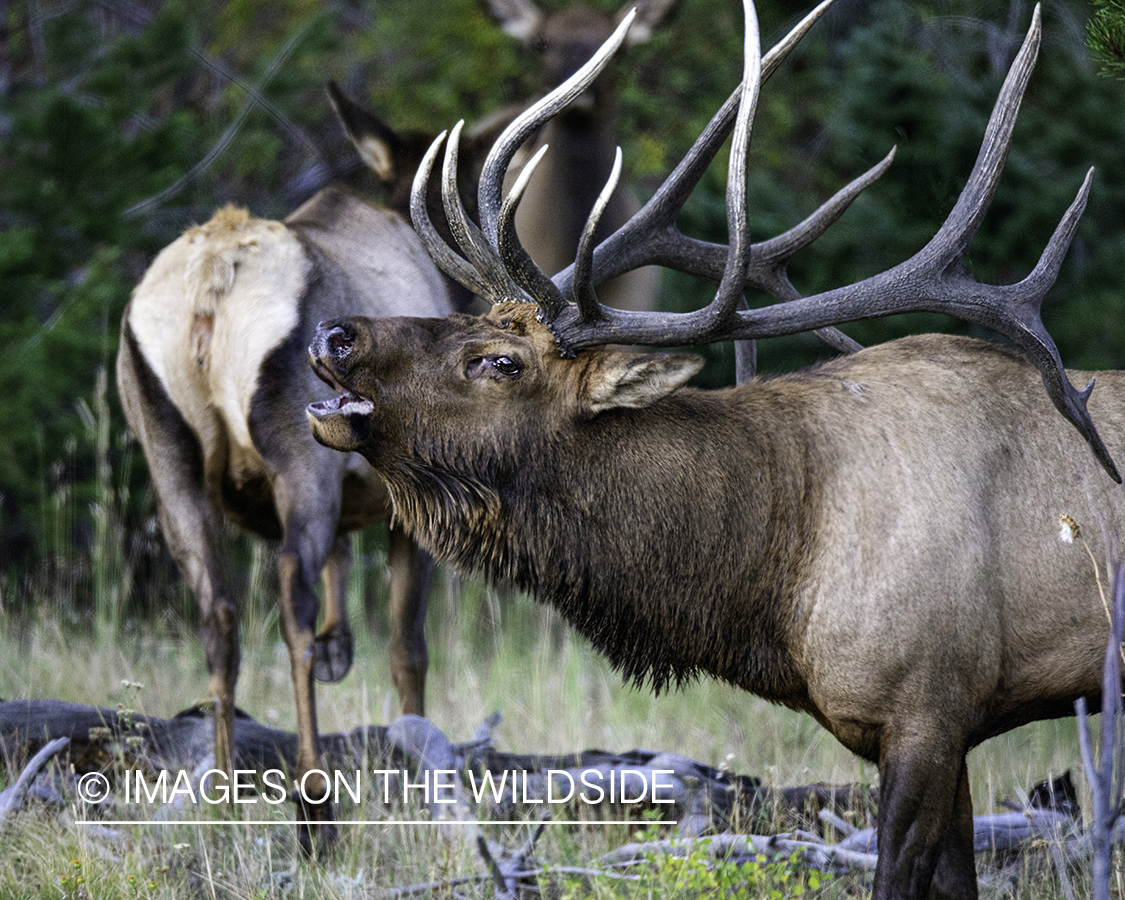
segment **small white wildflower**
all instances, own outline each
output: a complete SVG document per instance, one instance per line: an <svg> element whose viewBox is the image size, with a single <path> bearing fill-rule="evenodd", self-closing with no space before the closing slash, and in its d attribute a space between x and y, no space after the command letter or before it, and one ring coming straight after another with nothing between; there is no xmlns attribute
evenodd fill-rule
<svg viewBox="0 0 1125 900"><path fill-rule="evenodd" d="M1070 516L1066 514L1061 514L1059 518L1060 531L1058 536L1061 541L1067 544L1072 544L1075 538L1080 537L1080 528L1077 522Z"/></svg>

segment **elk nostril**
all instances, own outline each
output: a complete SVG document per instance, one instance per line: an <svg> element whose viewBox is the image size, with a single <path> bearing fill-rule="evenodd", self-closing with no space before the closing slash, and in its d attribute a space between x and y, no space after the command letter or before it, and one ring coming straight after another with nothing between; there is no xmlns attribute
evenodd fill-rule
<svg viewBox="0 0 1125 900"><path fill-rule="evenodd" d="M355 339L354 329L350 325L342 324L332 328L327 335L327 345L332 355L341 356L348 354L354 345Z"/></svg>

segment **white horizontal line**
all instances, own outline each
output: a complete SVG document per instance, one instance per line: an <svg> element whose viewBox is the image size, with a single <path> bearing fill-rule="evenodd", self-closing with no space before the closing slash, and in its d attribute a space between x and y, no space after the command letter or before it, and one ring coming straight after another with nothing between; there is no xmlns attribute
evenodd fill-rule
<svg viewBox="0 0 1125 900"><path fill-rule="evenodd" d="M194 825L232 825L283 826L296 825L317 826L330 824L368 826L422 825L437 826L453 825L466 826L501 825L571 825L575 826L604 825L641 826L678 824L676 820L573 820L431 820L336 820L329 822L294 821L290 820L193 820L182 819L178 820L75 820L75 825L97 825L105 827L148 825L153 826Z"/></svg>

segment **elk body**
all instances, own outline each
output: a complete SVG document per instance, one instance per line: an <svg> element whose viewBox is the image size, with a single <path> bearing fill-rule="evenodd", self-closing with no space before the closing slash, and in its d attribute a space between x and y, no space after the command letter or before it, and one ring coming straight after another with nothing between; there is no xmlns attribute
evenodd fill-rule
<svg viewBox="0 0 1125 900"><path fill-rule="evenodd" d="M998 99L965 189L934 239L910 259L866 281L802 298L784 276L786 260L820 234L891 161L889 156L789 232L752 245L745 206L746 152L758 87L827 4L823 4L763 59L750 0L743 83L646 207L596 249L590 237L613 180L599 196L573 266L550 279L530 263L512 224L526 178L502 201L503 171L529 130L580 91L624 38L620 31L582 70L502 134L481 176L481 229L469 228L453 182L457 129L448 138L442 189L459 248L445 247L427 220L423 201L438 144L417 176L412 214L424 242L443 268L495 302L486 317L343 319L322 323L310 348L313 368L341 394L308 407L313 434L328 447L363 454L386 480L400 522L434 555L491 578L510 578L559 610L630 678L660 688L705 672L812 716L848 747L880 769L876 898L977 897L967 751L983 740L1029 721L1071 714L1076 697L1098 698L1109 625L1086 549L1059 541L1060 515L1111 535L1125 526L1114 456L1125 452L1125 372L1100 372L1098 395L1075 389L1061 362L1038 314L1085 206L1089 176L1028 279L1010 287L978 284L959 261L995 190L1040 38L1039 10ZM900 310L948 312L999 331L1014 347L949 336L912 337L845 356L806 371L713 392L683 386L702 364L694 355L612 350L604 344L676 345L784 334ZM596 286L621 270L656 261L719 282L712 305L693 313L628 313L598 303ZM686 238L673 227L680 206L733 127L727 199L731 244L721 247ZM788 302L750 311L738 309L747 286Z"/></svg>
<svg viewBox="0 0 1125 900"><path fill-rule="evenodd" d="M386 479L402 525L437 557L494 579L508 578L554 606L629 677L658 689L705 672L814 717L850 749L879 766L882 791L879 812L879 859L897 860L894 888L877 896L925 896L924 873L937 869L939 894L962 897L975 893L972 816L964 754L988 737L1035 719L1069 714L1074 697L1098 695L1108 625L1086 550L1058 540L1058 517L1065 513L1092 527L1123 528L1119 493L1045 397L1037 370L1011 353L977 340L929 336L878 346L801 373L714 392L676 387L699 368L698 358L585 351L572 360L560 358L549 332L526 306L497 309L487 318L348 320L320 330L312 352L328 378L352 394L311 407L314 435L329 446L362 452ZM1125 373L1101 373L1095 415L1107 434L1125 435Z"/></svg>
<svg viewBox="0 0 1125 900"><path fill-rule="evenodd" d="M405 221L333 188L321 192L281 222L253 218L231 207L186 233L158 254L125 308L117 367L118 388L127 419L143 449L153 479L164 537L200 607L215 718L216 762L229 772L233 764L233 714L239 663L239 605L226 580L221 529L223 518L279 543L280 620L290 656L297 709L298 750L297 777L320 766L313 680L338 681L352 665L352 641L343 598L351 559L348 532L391 516L390 498L378 473L359 456L330 452L311 439L302 411L310 395L324 391L305 363L307 345L319 320L348 313L443 315L451 310L445 282ZM427 657L423 629L431 561L396 523L389 529L391 670L405 712L422 714ZM319 602L314 587L323 572L325 602L321 634L314 637ZM303 809L301 819L328 819L328 807ZM303 826L299 835L307 848L311 831Z"/></svg>

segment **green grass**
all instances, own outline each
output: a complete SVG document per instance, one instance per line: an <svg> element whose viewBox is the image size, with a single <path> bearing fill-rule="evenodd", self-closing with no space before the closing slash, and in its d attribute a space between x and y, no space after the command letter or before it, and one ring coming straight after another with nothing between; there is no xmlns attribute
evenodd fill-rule
<svg viewBox="0 0 1125 900"><path fill-rule="evenodd" d="M807 717L779 708L725 685L706 679L659 697L625 686L604 660L549 610L523 597L502 598L471 583L451 594L445 574L439 574L427 621L432 663L427 688L428 715L453 741L466 740L485 716L497 709L505 716L495 736L500 750L563 753L587 749L625 750L637 747L672 751L780 786L816 782L871 782L877 776ZM28 810L0 835L0 897L353 896L364 890L432 881L482 870L473 848L445 846L434 829L368 826L345 829L339 853L320 870L297 860L287 804L269 811L278 826L190 825L126 829L124 841L105 843ZM193 631L178 620L126 621L119 627L43 598L33 614L13 615L0 635L0 698L56 698L166 717L207 697L203 649ZM385 627L367 628L360 610L364 591L382 596L386 568L376 551L373 566L356 574L352 599L357 641L356 665L343 683L318 688L321 729L329 731L391 721L399 711L387 664ZM1035 724L989 742L969 757L977 814L998 811L1000 800L1079 763L1074 721ZM279 635L269 587L270 557L262 553L256 558L243 625L243 659L237 704L264 723L293 730L294 714L287 653ZM541 860L585 866L601 854L634 838L631 829L592 825L578 830L549 829L540 844ZM675 879L665 885L658 866L649 882L598 882L599 896L676 896ZM1038 896L1054 896L1058 888L1049 866L1029 875ZM527 831L496 828L489 836L512 848L523 840ZM843 889L828 881L819 891L830 896Z"/></svg>

